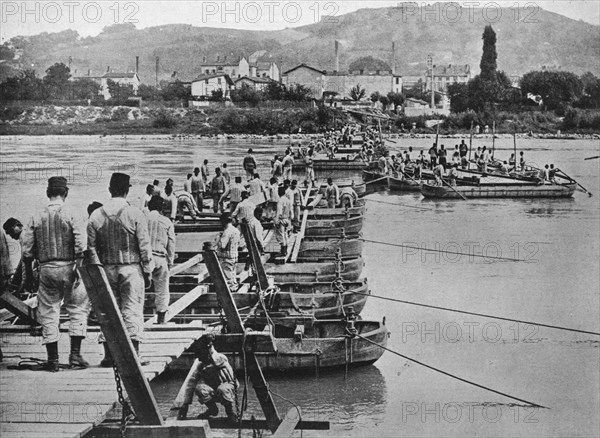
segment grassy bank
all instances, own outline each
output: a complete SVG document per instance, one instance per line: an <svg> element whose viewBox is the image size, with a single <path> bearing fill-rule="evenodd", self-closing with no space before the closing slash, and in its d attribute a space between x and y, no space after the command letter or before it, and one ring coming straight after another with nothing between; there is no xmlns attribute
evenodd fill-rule
<svg viewBox="0 0 600 438"><path fill-rule="evenodd" d="M222 134L273 136L279 134L299 133L314 134L321 132L326 127L339 126L351 120L348 115L340 110L331 108L257 108L209 107L201 109L183 108L155 108L64 106L13 106L0 109L0 135L193 135L212 136ZM558 133L569 135L580 135L600 133L600 111L570 109L561 117L551 112L531 111L518 113L500 112L494 115L469 113L455 114L443 118L443 122L440 126L440 135L468 135L471 126L479 126L482 134L486 124L491 133L492 120L496 120L496 134L524 133L554 135ZM382 123L384 133L425 134L435 134L436 127L427 126L438 116L409 117L388 112L391 121Z"/></svg>

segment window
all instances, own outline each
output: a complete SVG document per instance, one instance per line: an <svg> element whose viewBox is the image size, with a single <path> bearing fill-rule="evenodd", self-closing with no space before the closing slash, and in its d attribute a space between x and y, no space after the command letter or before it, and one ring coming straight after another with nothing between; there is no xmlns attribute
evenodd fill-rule
<svg viewBox="0 0 600 438"><path fill-rule="evenodd" d="M205 79L205 84L208 84L209 83L209 79Z"/></svg>
<svg viewBox="0 0 600 438"><path fill-rule="evenodd" d="M397 82L395 82L397 86L399 83L399 79L397 76L395 80Z"/></svg>
<svg viewBox="0 0 600 438"><path fill-rule="evenodd" d="M221 82L221 78L218 78L217 82L220 86Z"/></svg>
<svg viewBox="0 0 600 438"><path fill-rule="evenodd" d="M207 68L205 71L205 74L209 74L210 72L209 68L208 70Z"/></svg>

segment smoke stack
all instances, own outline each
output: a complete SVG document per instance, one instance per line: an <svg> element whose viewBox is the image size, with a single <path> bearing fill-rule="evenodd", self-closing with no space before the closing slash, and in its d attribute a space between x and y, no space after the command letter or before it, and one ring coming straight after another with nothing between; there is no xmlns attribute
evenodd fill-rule
<svg viewBox="0 0 600 438"><path fill-rule="evenodd" d="M336 39L335 42L335 65L334 70L337 72L339 72L339 43Z"/></svg>
<svg viewBox="0 0 600 438"><path fill-rule="evenodd" d="M217 55L217 62L220 62L220 55Z"/></svg>
<svg viewBox="0 0 600 438"><path fill-rule="evenodd" d="M139 56L136 56L135 73L138 74L139 70Z"/></svg>
<svg viewBox="0 0 600 438"><path fill-rule="evenodd" d="M107 73L111 72L110 71L110 66L107 66Z"/></svg>
<svg viewBox="0 0 600 438"><path fill-rule="evenodd" d="M392 42L391 64L392 74L393 75L397 74L396 73L396 67L395 46L395 42Z"/></svg>
<svg viewBox="0 0 600 438"><path fill-rule="evenodd" d="M88 77L91 76L91 69L88 69L87 75Z"/></svg>

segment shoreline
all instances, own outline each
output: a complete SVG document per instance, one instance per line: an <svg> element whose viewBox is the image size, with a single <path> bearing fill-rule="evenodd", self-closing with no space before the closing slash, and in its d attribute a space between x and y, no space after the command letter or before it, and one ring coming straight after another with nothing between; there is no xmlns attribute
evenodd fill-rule
<svg viewBox="0 0 600 438"><path fill-rule="evenodd" d="M174 141L197 140L228 141L251 141L275 142L283 140L292 140L296 143L321 138L322 134L283 134L271 135L249 134L217 134L213 135L187 134L179 134L49 134L45 135L11 134L0 134L0 138L4 141L17 141L27 138L42 138L52 140L89 138L87 139L134 140L169 140ZM517 133L516 137L520 139L576 140L589 140L600 139L600 134L596 133L588 134L572 134L522 133ZM437 134L410 134L395 133L383 135L384 139L390 141L398 139L435 139ZM472 139L508 139L513 138L513 134L475 134ZM463 134L439 134L439 139L469 139L469 133Z"/></svg>

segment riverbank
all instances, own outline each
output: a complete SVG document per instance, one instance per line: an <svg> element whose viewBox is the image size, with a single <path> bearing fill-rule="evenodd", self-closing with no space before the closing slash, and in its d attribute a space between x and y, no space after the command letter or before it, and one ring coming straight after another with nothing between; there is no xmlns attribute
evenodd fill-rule
<svg viewBox="0 0 600 438"><path fill-rule="evenodd" d="M140 137L172 140L198 138L271 141L293 139L299 140L316 138L326 127L337 126L356 120L342 110L328 107L300 108L248 108L228 107L178 108L63 106L49 106L0 107L0 136L62 136L66 135ZM559 117L533 117L528 114L519 119L518 138L571 139L593 139L600 138L599 134L590 129L561 131ZM410 118L390 113L391 119L382 123L383 135L390 139L411 138L435 138L435 126L431 126L424 117ZM469 129L460 128L456 123L457 116L450 116L440 127L440 138L462 138L470 136ZM512 137L512 129L503 129L500 123L495 138ZM492 134L474 134L477 139L492 139ZM415 128L408 132L403 128L414 123Z"/></svg>

